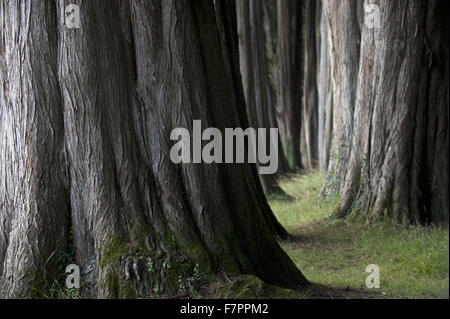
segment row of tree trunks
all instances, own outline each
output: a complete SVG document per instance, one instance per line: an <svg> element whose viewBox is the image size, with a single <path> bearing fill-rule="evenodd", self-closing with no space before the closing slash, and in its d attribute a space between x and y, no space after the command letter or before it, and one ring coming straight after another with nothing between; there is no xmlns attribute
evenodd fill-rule
<svg viewBox="0 0 450 319"><path fill-rule="evenodd" d="M272 104L275 109L276 124L279 128L283 150L290 170L313 170L319 167L326 171L331 145L331 103L329 90L323 90L322 82L330 80L328 55L320 52L327 53L328 43L328 33L320 1L265 0L254 3L250 0L236 1L238 8L247 7L246 15L242 13L244 9L237 11L241 26L240 30L241 68L249 111L249 118L256 124L258 120L254 104L258 102L263 105ZM290 172L285 167L283 157L279 173ZM269 124L273 122L272 109L268 109ZM260 81L255 81L256 71L259 75ZM249 11L254 6L256 14ZM259 63L258 68L253 65ZM321 103L324 96L325 102Z"/></svg>
<svg viewBox="0 0 450 319"><path fill-rule="evenodd" d="M277 25L277 42L276 87L277 96L276 103L277 117L282 137L282 141L287 157L289 163L292 168L303 169L300 150L301 116L301 99L302 95L301 91L302 75L302 25L302 3L299 1L281 0L277 0L277 6L276 11L277 17L276 21Z"/></svg>
<svg viewBox="0 0 450 319"><path fill-rule="evenodd" d="M239 42L240 60L240 65L245 96L246 100L247 112L250 126L254 128L278 128L275 111L273 92L270 83L267 58L265 50L266 42L263 26L263 13L262 2L257 0L236 1ZM278 160L278 170L277 174L265 175L260 175L261 182L264 188L265 193L269 195L273 194L287 196L287 195L277 184L277 178L281 175L289 172L289 167L280 142L278 140L279 145ZM268 135L267 144L272 143Z"/></svg>
<svg viewBox="0 0 450 319"><path fill-rule="evenodd" d="M242 79L239 60L240 58L238 34L237 11L235 0L222 0L214 2L215 6L217 26L219 31L220 38L223 57L226 62L224 66L226 74L231 80L231 90L227 93L232 95L233 100L237 108L237 114L240 127L245 128L249 127L249 122L245 108L246 104L242 83ZM282 225L278 221L268 205L266 199L263 195L264 185L258 181L258 174L253 165L248 166L252 171L253 182L258 189L256 196L260 196L259 201L263 208L263 217L268 224L275 236L284 240L288 239L290 236ZM287 164L285 159L280 153L279 164L284 165L284 169L287 169ZM285 192L278 188L283 197L291 199ZM277 192L276 183L268 183L269 187L273 187ZM279 174L284 171L280 167Z"/></svg>
<svg viewBox="0 0 450 319"><path fill-rule="evenodd" d="M448 5L445 1L435 0L396 1L380 0L376 1L365 1L364 6L375 4L379 10L378 19L368 21L370 10L366 10L365 23L351 23L353 27L361 26L361 34L358 29L349 29L348 18L358 19L358 4L354 1L323 1L328 13L332 46L331 50L333 69L334 113L338 120L334 122L334 145L341 145L330 165L328 176L328 187L342 196L337 217L357 216L371 222L387 216L399 223L437 223L448 220L449 205L448 154L449 133L448 126L449 97L448 92L448 24L445 19L449 12ZM344 23L335 12L347 12ZM343 181L338 186L333 185L335 180ZM340 41L334 42L337 36L343 37ZM372 22L379 23L372 29Z"/></svg>
<svg viewBox="0 0 450 319"><path fill-rule="evenodd" d="M275 100L277 119L280 130L282 143L291 168L308 171L320 168L326 172L331 147L332 111L331 97L330 92L324 82L328 85L330 80L328 45L328 27L323 13L321 1L298 1L280 0L276 1L264 0L262 3L264 16L262 25L265 33L265 49L268 67L269 81Z"/></svg>
<svg viewBox="0 0 450 319"><path fill-rule="evenodd" d="M328 54L328 35L321 2L315 1L295 1L281 0L276 2L268 0L258 1L245 0L236 2L239 28L241 70L247 104L247 111L251 126L264 127L272 127L279 126L283 146L280 150L280 173L287 173L285 162L287 157L291 168L311 171L319 167L326 171L331 145L331 130L332 118L330 94L328 88L321 85L330 81ZM267 193L280 193L278 187L266 187L274 182L274 176L261 176L262 183Z"/></svg>
<svg viewBox="0 0 450 319"><path fill-rule="evenodd" d="M58 249L67 251L70 224L73 228L77 263L82 269L82 285L95 297L132 297L147 296L155 292L174 293L178 291L178 274L190 275L197 264L204 273L221 270L254 274L270 283L296 289L306 286L307 281L277 243L277 236L287 237L287 233L276 220L265 199L254 165L233 165L173 164L170 159L170 131L178 126L192 129L192 120L199 119L205 127L239 127L247 125L242 87L237 78L238 66L229 64L238 60L237 37L229 2L213 1L76 1L0 1L1 30L0 91L0 140L3 146L0 155L0 297L26 296L45 292L45 281L54 277L56 269L49 269L48 263ZM73 2L81 6L82 29L69 29L64 26L64 9ZM147 257L155 263L151 272L146 269ZM223 29L230 32L225 36L217 31Z"/></svg>

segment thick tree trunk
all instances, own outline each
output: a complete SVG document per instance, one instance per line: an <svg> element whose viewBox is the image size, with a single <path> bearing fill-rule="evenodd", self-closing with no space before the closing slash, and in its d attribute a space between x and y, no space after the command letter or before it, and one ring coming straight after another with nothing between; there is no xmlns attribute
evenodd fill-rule
<svg viewBox="0 0 450 319"><path fill-rule="evenodd" d="M275 113L273 94L270 84L268 66L266 52L266 43L263 25L263 15L262 2L258 0L244 0L236 2L239 40L240 64L247 109L247 113L250 126L256 128L278 128ZM277 178L281 174L288 172L288 164L281 146L279 142L278 162L279 166L278 174L264 175L260 175L260 179L266 194L272 194L286 196L288 195L277 185ZM269 136L267 142L271 143Z"/></svg>
<svg viewBox="0 0 450 319"><path fill-rule="evenodd" d="M333 109L331 84L331 75L330 62L328 21L321 1L317 3L318 9L317 30L318 34L317 39L318 66L317 75L318 112L318 135L319 167L321 171L326 172L328 167L332 137L332 129Z"/></svg>
<svg viewBox="0 0 450 319"><path fill-rule="evenodd" d="M448 13L448 3L437 0L430 1L418 0L409 2L380 0L372 2L379 7L379 28L369 28L370 24L365 24L362 31L361 60L354 109L352 147L345 163L347 173L343 182L342 196L338 216L343 217L352 214L370 221L375 221L387 216L400 223L423 223L448 221L449 204L448 169L448 109L449 105L448 86L448 24L446 20Z"/></svg>
<svg viewBox="0 0 450 319"><path fill-rule="evenodd" d="M349 158L353 133L353 115L355 102L358 73L359 67L360 45L360 19L361 5L359 0L344 0L340 1L330 0L323 0L324 9L328 19L330 42L330 54L332 85L333 117L333 132L328 171L324 188L324 194L328 196L340 193L342 188L342 181L345 177Z"/></svg>
<svg viewBox="0 0 450 319"><path fill-rule="evenodd" d="M287 235L268 207L253 165L173 164L169 157L171 145L169 138L172 129L179 127L192 128L192 120L199 119L205 127L240 127L246 120L242 91L236 77L238 66L229 64L237 59L236 36L221 37L218 31L218 20L226 26L230 18L226 11L215 9L212 1L77 1L81 9L82 29L67 29L64 25L64 9L72 1L60 0L56 3L44 1L1 1L1 50L0 71L0 135L4 150L1 154L0 224L0 297L30 296L41 278L46 278L47 262L60 244L63 251L68 244L69 218L73 224L76 259L82 270L82 284L96 297L131 297L146 296L153 292L177 292L179 276L189 276L198 263L201 272L221 270L254 274L271 283L291 288L304 287L307 281L277 243L275 235ZM145 263L149 257L154 262L153 271L147 271ZM228 42L228 60L223 49Z"/></svg>
<svg viewBox="0 0 450 319"><path fill-rule="evenodd" d="M0 166L0 295L17 296L24 296L31 293L31 281L39 289L42 283L39 279L45 276L46 260L59 244L61 249L65 249L68 243L69 221L67 183L63 158L64 128L59 86L57 80L57 27L55 2L47 1L0 1L0 8L0 134ZM48 264L49 272L54 271Z"/></svg>

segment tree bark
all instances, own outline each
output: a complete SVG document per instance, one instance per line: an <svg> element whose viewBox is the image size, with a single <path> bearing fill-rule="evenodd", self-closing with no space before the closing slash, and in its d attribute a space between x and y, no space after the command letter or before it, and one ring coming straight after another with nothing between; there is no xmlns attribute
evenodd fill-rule
<svg viewBox="0 0 450 319"><path fill-rule="evenodd" d="M0 162L0 295L9 295L24 296L31 292L30 282L41 285L40 279L45 275L47 257L51 255L58 243L62 249L67 248L69 228L68 195L63 152L64 136L63 116L59 86L57 80L57 54L56 9L54 1L37 1L32 3L28 1L1 1L0 6L1 25L0 58L0 141L1 145ZM49 272L53 271L51 264L47 266Z"/></svg>
<svg viewBox="0 0 450 319"><path fill-rule="evenodd" d="M359 68L360 46L360 19L361 5L359 0L344 0L340 1L328 0L323 0L323 6L328 19L330 43L330 54L332 85L333 117L333 132L329 163L324 190L325 196L332 196L341 192L342 188L342 181L345 177L350 154L351 142L353 134L353 115L355 104L357 81Z"/></svg>
<svg viewBox="0 0 450 319"><path fill-rule="evenodd" d="M329 43L329 28L325 10L320 0L317 5L318 16L317 23L317 33L318 58L317 83L318 105L318 135L319 167L322 172L326 172L329 164L330 152L332 137L332 133L333 129L332 124L333 115L332 90L330 89L332 85L331 78Z"/></svg>
<svg viewBox="0 0 450 319"><path fill-rule="evenodd" d="M37 287L38 278L46 277L47 263L60 242L63 250L68 246L69 219L73 226L76 261L82 270L82 282L92 295L102 298L147 296L155 292L174 293L178 291L178 276L191 274L196 264L203 273L220 270L255 274L270 283L296 289L303 287L308 283L276 241L276 234L287 234L274 217L265 199L253 165L235 165L173 164L170 160L170 131L178 126L192 129L192 121L199 118L205 127L240 127L246 119L241 84L236 79L237 66L229 63L237 61L236 36L220 37L217 21L230 21L230 15L214 7L212 1L75 1L81 9L82 29L67 29L64 25L64 7L74 1L58 0L57 4L45 1L2 1L0 6L2 56L0 62L0 132L4 150L1 154L0 229L0 297L31 296L33 291L41 292L44 287ZM154 262L153 271L147 271L145 264L147 257ZM226 41L228 50L228 59L223 46Z"/></svg>
<svg viewBox="0 0 450 319"><path fill-rule="evenodd" d="M356 216L371 222L387 217L404 224L448 222L449 201L448 176L448 43L448 25L445 21L449 10L445 1L379 1L371 2L378 5L380 28L370 28L365 23L362 32L361 57L354 111L352 146L348 160L347 173L343 182L342 199L337 213L338 217Z"/></svg>

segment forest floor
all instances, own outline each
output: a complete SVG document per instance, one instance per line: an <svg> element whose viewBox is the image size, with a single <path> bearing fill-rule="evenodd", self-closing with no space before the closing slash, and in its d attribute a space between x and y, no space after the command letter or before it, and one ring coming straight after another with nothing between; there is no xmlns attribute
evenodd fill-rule
<svg viewBox="0 0 450 319"><path fill-rule="evenodd" d="M337 205L337 199L325 202L320 194L323 178L319 173L300 176L295 176L281 181L281 186L288 194L294 197L294 201L270 199L270 205L280 221L294 237L293 241L281 244L298 267L313 285L309 292L302 294L266 285L256 278L249 276L237 276L229 280L231 284L216 288L216 292L208 296L219 298L314 298L357 299L380 298L449 298L449 227L403 227L386 223L368 226L360 224L334 220L329 217ZM372 263L380 267L381 289L366 289L366 267Z"/></svg>
<svg viewBox="0 0 450 319"><path fill-rule="evenodd" d="M354 222L337 221L330 217L338 204L338 199L324 201L320 193L324 178L319 173L286 178L279 184L295 200L269 199L269 203L279 220L286 228L292 236L292 240L281 244L293 261L312 284L310 288L302 293L269 285L254 276L225 274L214 275L198 274L204 283L186 293L181 292L174 296L154 296L154 298L177 298L257 299L362 299L435 298L449 298L449 227L403 227L385 222L369 226ZM366 266L376 264L380 269L381 289L367 289L366 284ZM64 290L58 291L60 298L83 298L77 294L73 295Z"/></svg>

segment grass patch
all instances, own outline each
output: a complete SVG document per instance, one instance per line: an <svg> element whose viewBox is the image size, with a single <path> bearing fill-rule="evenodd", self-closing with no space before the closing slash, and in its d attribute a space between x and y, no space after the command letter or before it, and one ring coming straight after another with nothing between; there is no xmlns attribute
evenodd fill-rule
<svg viewBox="0 0 450 319"><path fill-rule="evenodd" d="M336 207L338 200L336 199L325 202L319 194L324 180L320 174L311 174L283 180L280 185L296 201L284 201L273 198L268 201L280 221L295 238L292 242L283 244L284 248L298 267L311 282L330 287L330 290L337 289L350 292L344 297L365 298L377 297L390 298L449 298L449 227L411 227L407 228L387 223L369 226L356 223L334 222L328 218ZM368 274L364 271L369 264L377 264L381 270L381 289L374 289L379 293L374 296L373 291L366 288L365 281Z"/></svg>

